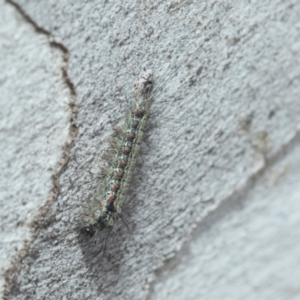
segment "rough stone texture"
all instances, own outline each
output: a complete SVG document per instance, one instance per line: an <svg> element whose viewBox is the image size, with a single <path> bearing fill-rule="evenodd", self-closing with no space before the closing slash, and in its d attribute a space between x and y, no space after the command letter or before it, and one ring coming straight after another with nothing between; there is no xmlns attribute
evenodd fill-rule
<svg viewBox="0 0 300 300"><path fill-rule="evenodd" d="M4 274L7 269L11 268L15 259L30 242L34 230L32 222L49 198L53 186L52 177L58 170L63 148L68 140L70 121L70 110L68 105L70 93L62 78L61 68L63 61L61 51L49 46L48 38L43 34L38 33L11 5L1 1L0 6L0 127L0 170L0 205L1 233L0 246L1 282L0 289L2 295L4 284Z"/></svg>
<svg viewBox="0 0 300 300"><path fill-rule="evenodd" d="M148 295L154 299L164 299L168 293L170 299L219 299L221 295L239 299L246 296L250 299L300 297L295 279L300 276L300 271L292 269L299 259L297 237L299 232L296 196L300 194L295 180L299 175L296 166L290 169L284 167L296 162L300 112L299 98L300 88L300 4L296 1L144 1L127 1L122 3L91 1L71 3L67 1L35 1L17 0L18 6L10 6L10 14L24 14L20 26L44 28L56 42L64 44L70 55L68 74L75 87L78 110L77 124L79 131L70 155L70 161L60 179L60 194L50 206L44 221L38 222L37 235L33 237L31 246L24 259L19 263L20 271L14 281L8 281L8 299L140 299ZM99 250L99 244L80 245L73 230L74 216L88 195L96 192L98 168L115 122L122 122L133 97L133 84L144 67L153 69L156 82L151 116L138 167L127 202L130 209L129 219L132 235L123 227L118 228L117 238L111 238L108 247L110 261ZM275 178L274 171L287 176L276 186L265 187L265 178ZM148 294L149 281L153 279L153 270L167 258L169 262L162 265L159 278ZM281 286L269 283L284 277L271 277L272 273L284 268L285 279ZM175 258L171 258L189 238L193 228L197 229L188 242L190 251L179 251ZM282 207L284 216L292 215L280 231L268 226L271 221L277 229L283 222ZM53 88L60 95L64 94L64 86ZM34 50L40 52L38 44L29 39ZM20 206L15 206L14 213L23 215ZM41 95L47 94L47 87L40 86ZM254 255L254 263L241 259ZM235 283L240 286L233 297L232 290ZM56 124L53 115L48 114L46 119ZM286 155L278 154L282 148L292 153ZM264 228L255 240L253 236L260 228ZM28 51L20 47L21 55L28 55ZM34 209L46 202L46 194L41 204L35 204ZM51 46L45 43L46 51L51 51ZM48 61L54 69L53 58ZM277 257L282 257L281 263L275 261ZM50 77L45 83L52 86ZM291 187L291 195L284 192ZM36 145L37 152L42 145ZM258 268L264 271L258 274Z"/></svg>
<svg viewBox="0 0 300 300"><path fill-rule="evenodd" d="M300 136L299 134L293 144L288 147L286 154L278 156L265 170L243 189L233 197L219 206L217 210L204 220L191 236L191 240L163 269L159 276L149 299L157 300L164 299L223 299L227 300L242 299L248 300L255 299L300 299L300 273L297 267L300 263L299 246L298 242L300 238L300 215L299 186L300 176L299 172L300 164L299 148Z"/></svg>

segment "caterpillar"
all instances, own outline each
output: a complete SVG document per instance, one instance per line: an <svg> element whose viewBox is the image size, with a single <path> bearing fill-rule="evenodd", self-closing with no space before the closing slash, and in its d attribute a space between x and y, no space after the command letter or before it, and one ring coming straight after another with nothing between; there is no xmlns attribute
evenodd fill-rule
<svg viewBox="0 0 300 300"><path fill-rule="evenodd" d="M184 102L185 106L181 107L181 90L189 84L188 77L184 82L174 86L174 77L182 63L164 72L154 65L149 66L155 69L155 84L152 71L148 70L141 74L135 87L135 99L125 115L123 126L115 126L113 132L107 131L110 138L107 150L99 158L103 165L99 176L96 164L92 165L97 171L77 175L83 181L73 184L68 175L74 173L66 171L65 178L69 181L74 198L65 189L53 208L55 217L64 227L46 233L47 244L55 239L55 246L51 245L51 253L56 256L60 255L65 262L52 266L53 274L49 279L49 274L39 274L39 278L43 283L43 287L34 287L46 296L49 290L45 286L50 286L56 298L61 294L61 286L76 286L81 299L87 290L95 297L108 291L107 285L113 285L115 298L120 296L119 292L122 288L119 284L126 285L131 279L131 272L135 271L135 286L143 287L149 270L155 268L169 253L157 243L167 234L172 234L171 228L168 224L176 214L171 203L184 195L183 181L178 180L182 173L180 161L176 161L176 169L171 176L165 162L171 159L164 160L172 150L172 145L179 149L180 142L185 142L188 135L181 124L187 122L186 115L190 124L195 111L194 102ZM189 87L189 99L194 100L199 92ZM170 131L170 124L179 126L174 138ZM75 148L73 161L80 164L81 158ZM97 161L99 152L92 152L91 161ZM37 266L45 262L43 254L36 261ZM90 170L91 163L84 163L84 170ZM135 182L130 179L138 171L140 176L134 176ZM119 118L112 113L114 122ZM143 261L137 265L133 259ZM133 233L133 238L127 238L129 233ZM170 91L171 94L164 94L164 90ZM143 161L139 170L139 159ZM80 194L76 193L79 189L84 191ZM88 187L80 184L88 182ZM70 199L72 199L72 204L68 205ZM188 70L183 68L180 73ZM155 176L150 174L155 170ZM172 117L176 111L176 118ZM131 293L128 289L125 294ZM153 163L154 159L159 163Z"/></svg>
<svg viewBox="0 0 300 300"><path fill-rule="evenodd" d="M142 140L148 117L151 103L150 95L153 87L153 72L147 69L140 77L135 86L135 100L126 118L124 126L114 126L114 134L108 149L103 157L111 164L101 166L102 181L100 191L100 197L95 196L89 200L82 213L82 218L78 225L79 230L84 236L93 237L98 230L100 232L106 230L111 231L115 223L118 219L122 219L122 204L127 192L140 148L140 144Z"/></svg>

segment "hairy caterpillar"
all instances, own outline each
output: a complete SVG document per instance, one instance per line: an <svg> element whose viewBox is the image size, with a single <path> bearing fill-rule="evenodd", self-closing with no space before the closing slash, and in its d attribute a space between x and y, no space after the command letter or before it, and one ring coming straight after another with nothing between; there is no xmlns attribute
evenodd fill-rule
<svg viewBox="0 0 300 300"><path fill-rule="evenodd" d="M64 286L75 285L81 290L81 285L88 285L93 295L107 292L106 285L114 283L117 292L120 285L116 283L123 275L124 281L129 280L133 264L132 257L143 262L139 263L135 273L139 280L134 283L144 286L146 269L155 268L154 257L162 261L168 254L158 243L168 232L174 215L172 201L183 203L177 200L184 195L183 182L178 179L183 173L181 160L176 160L171 174L166 163L166 156L175 155L177 150L187 145L186 140L189 136L182 124L186 122L198 121L199 114L191 120L196 111L193 101L185 102L185 107L181 106L181 95L179 91L189 86L192 100L197 98L198 90L194 90L189 84L189 76L183 83L170 87L176 80L176 74L181 64L163 73L153 64L158 84L153 85L153 73L148 71L141 76L135 88L136 98L127 115L123 126L115 128L107 151L104 156L107 163L103 168L100 177L92 175L88 186L81 185L78 181L73 185L73 173L66 172L65 176L70 182L71 191L74 197L70 196L66 189L62 191L62 196L55 204L55 217L64 227L56 231L50 231L46 242L56 241L55 246L51 245L51 252L65 261L52 267L54 273L49 279L46 273L42 289L37 287L42 294L47 293L44 287L50 284L57 297ZM74 231L74 222L79 210L81 215L80 220L76 226L80 233L79 237L87 237L92 242L78 244ZM131 133L132 125L132 116L139 119L133 141L129 141L125 133ZM74 165L78 166L81 158L75 148ZM121 169L122 177L118 179L113 172L117 169ZM176 123L179 127L174 134L170 134L170 124L173 130ZM92 154L95 161L100 154L97 148ZM138 170L140 175L134 177L135 181L130 183L131 176ZM140 170L136 163L141 157L143 161ZM43 263L43 255L36 260L37 265ZM83 165L86 171L91 164L85 161ZM134 238L128 238L128 227ZM192 153L185 149L183 157L186 161L186 153ZM144 136L144 130L147 125L148 136ZM79 188L84 191L77 199ZM83 173L78 173L79 178L86 178ZM171 91L169 95L164 95L163 90ZM67 199L72 199L72 205L67 204ZM180 74L189 70L189 68L180 70ZM115 121L119 116L111 114ZM133 193L127 193L128 188L132 189ZM139 108L142 114L135 111ZM124 160L120 166L120 158ZM92 196L84 196L88 192ZM131 146L129 151L124 148ZM137 155L142 151L144 155ZM151 105L151 118L149 118ZM154 176L150 177L153 170ZM99 234L101 238L96 240ZM43 276L39 275L42 281Z"/></svg>
<svg viewBox="0 0 300 300"><path fill-rule="evenodd" d="M114 135L110 142L110 146L104 156L110 165L100 167L102 170L100 196L96 196L89 200L83 212L83 216L78 226L81 233L92 238L96 232L106 230L110 231L113 227L117 219L122 219L121 215L122 209L122 203L126 194L134 169L136 161L146 124L151 103L150 94L153 87L153 74L151 70L147 70L140 76L139 80L135 86L135 92L136 98L127 116L126 121L123 126L114 127Z"/></svg>

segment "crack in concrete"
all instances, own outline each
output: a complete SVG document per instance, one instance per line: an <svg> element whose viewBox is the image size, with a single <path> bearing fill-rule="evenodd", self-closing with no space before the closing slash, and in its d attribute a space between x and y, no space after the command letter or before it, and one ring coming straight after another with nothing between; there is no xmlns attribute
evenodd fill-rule
<svg viewBox="0 0 300 300"><path fill-rule="evenodd" d="M62 44L55 42L50 32L39 26L28 16L18 4L11 0L5 0L15 7L20 14L24 17L25 21L31 24L35 28L36 32L46 35L49 40L49 45L62 51L63 55L63 61L62 72L66 85L70 88L71 97L69 105L70 105L72 112L72 117L70 121L71 125L69 131L70 141L66 143L62 157L59 163L61 169L52 177L53 184L53 188L45 205L41 208L36 220L32 225L33 232L32 237L32 241L26 243L20 252L14 266L7 271L6 276L7 290L9 294L11 278L17 276L18 272L18 263L27 255L29 247L34 240L39 231L39 224L47 212L52 202L55 200L59 193L59 184L58 180L59 176L63 171L68 161L70 148L77 134L76 117L77 119L77 107L75 101L75 97L76 95L74 86L69 77L67 71L69 55L68 49ZM235 200L239 195L243 194L252 188L254 183L268 170L270 166L277 162L296 144L298 145L300 140L300 130L298 129L293 137L288 142L269 154L262 152L258 152L260 155L260 159L250 173L242 183L238 184L236 188L231 191L228 195L216 203L216 205L207 211L205 215L202 215L198 221L197 228L199 228L201 223L204 222L213 211L222 210L227 203ZM187 239L183 240L181 247L186 243ZM255 150L258 150L253 146ZM176 255L179 253L180 249Z"/></svg>
<svg viewBox="0 0 300 300"><path fill-rule="evenodd" d="M19 5L12 0L5 0L8 4L12 5L21 16L25 22L29 23L34 29L36 33L45 35L49 42L49 46L57 49L62 52L62 60L63 62L61 68L63 80L70 92L69 102L68 103L71 112L68 142L64 145L61 158L58 163L56 172L52 176L52 186L46 203L40 208L38 213L35 217L30 226L31 232L31 241L25 241L23 247L11 262L11 267L5 271L4 295L3 296L5 300L8 299L13 283L16 279L20 270L20 264L24 258L28 255L28 252L32 243L35 239L39 232L40 225L43 221L49 210L51 205L58 196L60 191L59 178L66 167L69 159L71 147L78 133L77 120L78 108L75 101L76 95L75 87L68 74L69 51L66 46L61 43L58 43L53 37L50 32L39 26Z"/></svg>

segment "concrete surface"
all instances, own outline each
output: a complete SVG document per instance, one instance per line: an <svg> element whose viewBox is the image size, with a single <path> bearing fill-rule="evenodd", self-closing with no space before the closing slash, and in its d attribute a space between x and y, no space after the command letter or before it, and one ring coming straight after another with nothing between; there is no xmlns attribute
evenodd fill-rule
<svg viewBox="0 0 300 300"><path fill-rule="evenodd" d="M0 247L1 281L0 290L3 295L5 272L9 270L12 275L16 270L18 261L25 253L35 233L34 222L36 217L41 213L47 202L52 200L51 194L54 192L52 176L58 172L64 148L69 139L69 132L71 112L69 106L70 90L64 83L61 70L63 62L63 57L60 51L54 47L49 47L49 40L45 35L37 32L16 10L12 5L1 1L0 6L0 135L0 204L1 232Z"/></svg>
<svg viewBox="0 0 300 300"><path fill-rule="evenodd" d="M42 102L50 86L56 94L57 104L51 113L44 108L36 108L36 118L51 122L35 134L39 139L47 135L68 145L75 135L70 133L71 124L64 123L70 116L70 111L61 107L64 97L69 104L76 90L76 105L72 104L73 113L78 110L76 121L78 133L71 150L68 164L60 171L59 167L51 173L41 167L42 176L35 169L32 176L47 180L30 181L35 190L46 185L37 202L31 201L32 210L27 216L20 205L14 206L12 215L9 199L18 199L17 184L11 190L14 195L1 197L3 204L2 232L19 241L19 248L8 242L3 250L4 272L6 299L166 299L218 299L223 295L232 299L295 299L300 298L297 283L300 273L294 266L299 262L297 237L299 233L297 170L299 141L300 47L300 4L296 1L124 1L119 3L92 1L19 1L0 4L6 10L1 21L8 25L14 18L20 20L16 28L2 27L1 32L17 31L24 27L29 31L18 37L11 63L2 58L0 64L23 68L18 55L31 57L20 41L24 39L39 55L44 54L45 63L54 69L40 85L35 84L36 73L48 70L36 59L27 63L34 69L26 77L39 93L35 96L20 77L12 78L7 94L18 99L25 92ZM74 231L74 217L89 194L97 193L99 166L114 124L122 121L133 98L133 85L144 67L153 69L155 78L152 112L138 167L124 208L133 234L120 224L115 238L111 238L108 247L109 260L100 250L101 243L79 244ZM19 146L20 152L38 159L36 153L42 153L43 139L29 150L26 143ZM28 165L28 158L13 155L10 160L5 156L3 162L5 172L14 170L7 162L14 159L18 165ZM22 221L28 225L34 216L37 220L34 224L34 234L24 227L27 235L18 236L16 226ZM54 201L47 201L53 190L52 174L59 174L59 194ZM19 181L24 180L23 199L34 198L27 190L27 172L21 173ZM52 159L54 164L68 152L58 146L55 158L41 158L43 162ZM17 138L2 131L4 138L10 137L9 145L19 144ZM4 114L4 123L19 121L18 117ZM28 135L31 131L19 127L11 131L17 136L24 129ZM26 111L26 104L16 100L19 111ZM265 187L267 178L274 182L276 176L278 184ZM56 117L63 114L59 119L65 126L64 136ZM14 179L7 176L4 187L9 186ZM8 108L7 102L1 97L1 107ZM47 51L57 56L47 57ZM273 274L283 269L281 276ZM238 286L233 296L233 284ZM253 255L253 264L248 259Z"/></svg>
<svg viewBox="0 0 300 300"><path fill-rule="evenodd" d="M216 211L204 220L191 236L191 242L186 244L176 255L158 274L150 299L223 299L227 300L242 299L300 299L300 274L298 267L300 263L299 240L300 215L299 186L300 176L299 172L300 164L299 148L300 135L298 135L294 142L290 144L285 155L279 155L264 171L261 175L255 178L243 189L233 197L221 204Z"/></svg>

